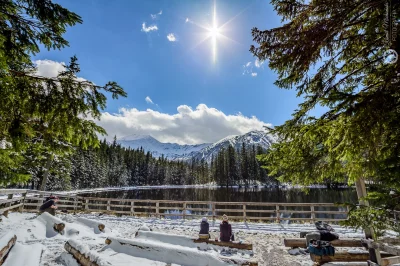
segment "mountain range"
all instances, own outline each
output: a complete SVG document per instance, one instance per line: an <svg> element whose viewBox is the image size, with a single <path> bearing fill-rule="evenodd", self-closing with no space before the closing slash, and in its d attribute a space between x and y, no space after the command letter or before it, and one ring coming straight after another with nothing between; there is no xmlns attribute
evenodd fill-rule
<svg viewBox="0 0 400 266"><path fill-rule="evenodd" d="M212 157L215 157L221 149L226 148L231 145L236 149L240 148L244 144L248 147L253 145L260 146L264 149L269 148L271 144L276 141L273 136L262 131L252 131L242 135L228 136L214 143L208 143L192 145L187 145L189 144L182 145L175 143L163 143L149 135L131 135L117 140L118 143L127 148L137 149L141 147L146 151L150 151L154 157L159 157L162 155L171 160L190 160L191 158L200 159L204 158L208 162L210 162Z"/></svg>

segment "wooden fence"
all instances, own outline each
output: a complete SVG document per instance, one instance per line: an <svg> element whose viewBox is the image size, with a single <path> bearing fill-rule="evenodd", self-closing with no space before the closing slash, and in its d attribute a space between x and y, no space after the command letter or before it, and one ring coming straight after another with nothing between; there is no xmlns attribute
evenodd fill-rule
<svg viewBox="0 0 400 266"><path fill-rule="evenodd" d="M188 219L196 217L206 217L214 219L220 218L224 213L232 220L240 220L249 221L253 220L278 222L283 221L300 221L313 222L319 220L331 222L338 222L347 218L348 209L331 203L272 203L250 202L222 202L188 201L154 200L130 199L87 197L83 197L76 194L60 194L52 193L60 198L58 205L59 210L97 212L118 214L136 216L150 216L160 218L179 218ZM20 211L28 211L37 212L45 197L49 196L51 192L47 192L31 190L5 190L0 189L0 194L7 194L7 199L0 199L0 213L7 213L9 210L16 209Z"/></svg>

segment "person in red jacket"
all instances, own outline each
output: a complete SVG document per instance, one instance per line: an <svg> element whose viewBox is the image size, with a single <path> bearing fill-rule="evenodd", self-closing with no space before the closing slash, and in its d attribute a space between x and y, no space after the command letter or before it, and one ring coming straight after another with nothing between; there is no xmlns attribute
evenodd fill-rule
<svg viewBox="0 0 400 266"><path fill-rule="evenodd" d="M227 242L232 241L230 240L234 241L234 236L232 232L232 229L231 224L229 224L227 215L224 214L223 216L223 220L220 225L220 241Z"/></svg>

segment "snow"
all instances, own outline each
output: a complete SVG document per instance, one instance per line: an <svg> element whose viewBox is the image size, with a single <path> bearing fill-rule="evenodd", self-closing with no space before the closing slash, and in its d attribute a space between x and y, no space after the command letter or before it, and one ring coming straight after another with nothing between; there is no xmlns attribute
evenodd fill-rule
<svg viewBox="0 0 400 266"><path fill-rule="evenodd" d="M14 247L11 250L3 266L14 266L18 265L29 266L39 266L40 264L42 254L44 247L43 245L39 243L28 245L20 243L16 243Z"/></svg>
<svg viewBox="0 0 400 266"><path fill-rule="evenodd" d="M100 222L84 218L85 217L78 217L76 221L80 223L89 227L89 228L93 228L95 234L99 234L102 233L99 229Z"/></svg>
<svg viewBox="0 0 400 266"><path fill-rule="evenodd" d="M11 231L9 232L8 232L2 235L0 235L0 250L7 245L9 241L13 238L15 234Z"/></svg>
<svg viewBox="0 0 400 266"><path fill-rule="evenodd" d="M149 218L143 218L127 216L118 217L109 215L87 214L61 214L57 217L66 224L63 235L56 233L48 234L49 229L44 222L36 218L37 214L27 213L10 213L8 218L3 217L3 222L0 222L0 235L16 233L17 237L18 249L13 249L15 254L24 254L16 257L34 257L38 252L40 245L44 251L39 266L74 266L78 265L73 257L64 250L65 241L71 241L97 256L103 264L119 266L123 265L160 266L165 266L166 262L160 262L164 257L157 258L146 256L135 250L127 247L121 247L116 243L107 246L105 242L106 238L123 239L142 245L161 248L166 257L169 250L190 250L191 256L198 256L204 253L216 259L218 252L223 251L211 245L198 251L188 239L198 236L200 219L192 220L176 220ZM258 260L259 265L283 266L288 265L306 266L313 265L308 255L291 256L288 252L289 248L284 248L283 239L298 237L300 231L311 231L315 230L314 224L289 224L232 222L232 226L236 240L253 243L254 257L242 250L230 249L230 258L242 258ZM334 225L334 230L343 238L355 237L362 238L363 232ZM96 221L105 225L105 232L96 234L93 228L77 221L79 217ZM217 237L219 233L219 221L210 221L210 230L211 238ZM153 231L140 231L136 239L135 235L142 226L147 227ZM168 233L174 235L174 237L168 237ZM27 265L22 263L12 265Z"/></svg>
<svg viewBox="0 0 400 266"><path fill-rule="evenodd" d="M230 265L218 259L216 252L212 254L188 247L176 245L144 239L136 239L132 240L116 238L110 238L112 242L109 247L118 252L127 254L136 257L146 258L147 259L156 261L161 260L166 263L173 263L188 266L206 266L210 265L217 266L223 266ZM119 244L119 241L122 241L125 245ZM128 246L124 243L130 244Z"/></svg>
<svg viewBox="0 0 400 266"><path fill-rule="evenodd" d="M154 157L161 157L162 154L167 158L174 160L182 159L186 159L190 158L189 154L195 153L206 147L211 144L208 143L192 145L182 145L175 143L164 143L160 142L151 136L147 135L133 135L127 136L116 141L124 147L134 149L138 149L143 148L145 152L150 151Z"/></svg>

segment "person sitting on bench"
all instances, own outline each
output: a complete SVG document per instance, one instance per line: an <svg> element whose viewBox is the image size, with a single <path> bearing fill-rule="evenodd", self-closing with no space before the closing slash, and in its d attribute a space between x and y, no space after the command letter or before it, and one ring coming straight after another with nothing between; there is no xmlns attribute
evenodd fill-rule
<svg viewBox="0 0 400 266"><path fill-rule="evenodd" d="M208 221L206 217L203 217L200 226L199 238L205 238L209 239L211 237L209 233L209 225Z"/></svg>
<svg viewBox="0 0 400 266"><path fill-rule="evenodd" d="M56 203L57 203L59 199L57 196L52 196L51 194L51 196L46 199L46 200L41 206L39 210L40 214L44 213L42 212L47 212L54 216L55 216L55 211L57 208Z"/></svg>
<svg viewBox="0 0 400 266"><path fill-rule="evenodd" d="M221 224L220 225L220 240L224 242L234 241L234 236L232 232L231 224L228 223L228 219L227 215L224 214L223 216L223 220Z"/></svg>

